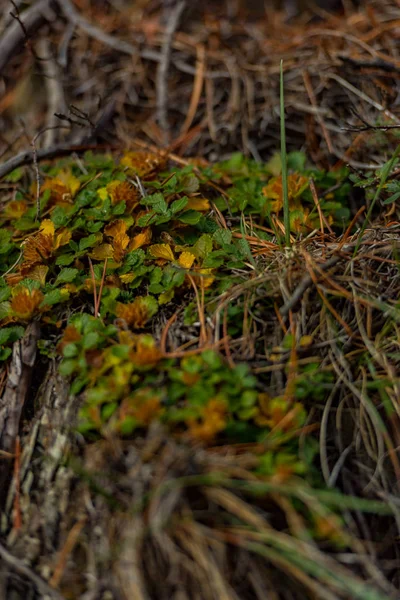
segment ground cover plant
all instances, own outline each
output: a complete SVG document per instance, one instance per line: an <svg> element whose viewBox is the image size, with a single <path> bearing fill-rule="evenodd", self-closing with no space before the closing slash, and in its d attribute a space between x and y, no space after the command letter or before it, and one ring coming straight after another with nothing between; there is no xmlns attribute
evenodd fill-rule
<svg viewBox="0 0 400 600"><path fill-rule="evenodd" d="M399 597L398 558L399 305L398 136L395 108L372 103L380 118L357 108L352 125L357 140L346 155L338 151L349 133L338 129L332 152L332 113L319 112L312 86L315 64L301 76L304 88L296 87L297 60L278 62L295 44L303 53L308 47L304 32L316 29L310 16L293 24L297 36L288 49L278 37L291 26L278 20L275 69L279 113L271 129L267 148L248 139L255 122L235 121L244 109L231 102L231 141L215 141L212 76L205 77L201 40L197 47L196 80L182 129L177 111L173 143L166 117L175 110L173 97L167 108L161 85L157 92L159 130L150 116L135 126L145 136L127 140L133 121L122 103L114 127L106 128L107 145L99 141L90 113L73 106L31 142L31 149L0 164L2 198L0 205L0 532L1 592L9 598L311 598L380 600ZM373 1L367 11L345 13L355 38L345 30L337 48L324 47L345 62L343 40L370 52L369 43L393 28L391 2L376 11ZM252 24L227 34L216 29L205 12L204 21L195 16L190 24L204 42L204 27L210 36L209 65L229 57L240 39L247 57L254 55L249 40L258 39ZM133 46L79 18L67 2L65 15L97 42L129 55ZM293 89L308 95L319 142L309 128L293 136ZM40 147L43 135L59 135L60 118L69 128L89 129L79 143ZM152 74L136 64L141 108L153 105ZM372 51L386 64L376 63L380 86L395 57L377 44ZM175 60L182 71L174 83L184 96L182 56L189 40L178 33ZM264 64L260 60L253 79L246 79L248 110ZM329 88L318 88L321 103L336 104L338 95ZM148 20L144 59L151 61L152 19ZM71 90L82 75L71 55ZM337 26L335 15L326 19L326 28ZM51 50L46 33L41 50ZM224 54L215 49L224 38ZM103 64L100 50L92 59ZM228 61L233 86L237 80ZM366 90L359 98L370 103ZM204 103L200 91L206 79Z"/></svg>

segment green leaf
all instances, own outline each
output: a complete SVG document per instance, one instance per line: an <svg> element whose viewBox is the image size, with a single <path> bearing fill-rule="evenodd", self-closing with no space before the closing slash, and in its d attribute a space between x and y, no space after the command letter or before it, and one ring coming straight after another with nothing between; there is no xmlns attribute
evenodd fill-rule
<svg viewBox="0 0 400 600"><path fill-rule="evenodd" d="M225 261L226 256L225 252L224 252L220 250L219 251L215 251L211 253L205 258L202 266L205 268L217 268L221 266Z"/></svg>
<svg viewBox="0 0 400 600"><path fill-rule="evenodd" d="M72 254L65 254L58 256L56 260L56 265L62 266L66 266L70 264L75 260L75 256Z"/></svg>
<svg viewBox="0 0 400 600"><path fill-rule="evenodd" d="M0 347L8 343L12 343L23 337L24 331L24 327L20 326L15 326L11 327L4 327L0 329Z"/></svg>
<svg viewBox="0 0 400 600"><path fill-rule="evenodd" d="M150 206L154 212L158 214L162 214L166 212L168 208L168 206L162 194L160 192L155 194L149 195L141 200L141 204L146 206Z"/></svg>
<svg viewBox="0 0 400 600"><path fill-rule="evenodd" d="M121 201L112 208L112 214L116 216L124 214L126 209L126 203L125 201Z"/></svg>
<svg viewBox="0 0 400 600"><path fill-rule="evenodd" d="M59 366L59 371L62 376L67 377L71 375L76 370L78 362L74 359L65 359L63 360L62 360Z"/></svg>
<svg viewBox="0 0 400 600"><path fill-rule="evenodd" d="M154 284L150 284L148 288L148 291L153 294L160 294L165 291L163 290L165 289L164 286L159 283L152 283Z"/></svg>
<svg viewBox="0 0 400 600"><path fill-rule="evenodd" d="M9 314L11 309L11 307L9 302L0 302L0 319L6 318Z"/></svg>
<svg viewBox="0 0 400 600"><path fill-rule="evenodd" d="M178 190L188 194L197 192L199 190L200 184L198 179L193 173L189 173L180 178Z"/></svg>
<svg viewBox="0 0 400 600"><path fill-rule="evenodd" d="M55 285L57 285L61 283L69 283L73 281L78 274L79 273L78 269L74 268L66 268L61 270L56 280Z"/></svg>
<svg viewBox="0 0 400 600"><path fill-rule="evenodd" d="M87 231L91 233L96 233L102 229L104 224L104 223L100 221L96 221L92 222L88 221L85 226Z"/></svg>
<svg viewBox="0 0 400 600"><path fill-rule="evenodd" d="M11 293L11 288L8 286L3 287L5 288L0 288L0 303L7 301L10 297L12 292Z"/></svg>
<svg viewBox="0 0 400 600"><path fill-rule="evenodd" d="M188 202L188 198L186 197L182 197L182 198L175 200L170 206L170 210L172 214L175 214L179 212L184 209Z"/></svg>
<svg viewBox="0 0 400 600"><path fill-rule="evenodd" d="M65 209L59 206L56 206L52 212L51 215L51 219L56 229L60 227L64 226L68 223L69 219L68 215L66 213Z"/></svg>
<svg viewBox="0 0 400 600"><path fill-rule="evenodd" d="M72 358L77 356L79 352L79 351L78 347L76 343L67 343L63 349L63 356L66 358Z"/></svg>
<svg viewBox="0 0 400 600"><path fill-rule="evenodd" d="M146 309L148 317L150 318L156 314L158 310L158 303L156 299L152 296L148 295L149 296L138 296L135 300L140 300L141 305Z"/></svg>
<svg viewBox="0 0 400 600"><path fill-rule="evenodd" d="M157 284L161 282L163 274L163 270L159 267L155 267L150 274L150 283L153 284Z"/></svg>
<svg viewBox="0 0 400 600"><path fill-rule="evenodd" d="M230 244L232 239L232 235L231 231L227 229L221 228L214 232L213 237L214 241L219 245L222 246L226 244Z"/></svg>
<svg viewBox="0 0 400 600"><path fill-rule="evenodd" d="M93 331L86 334L83 339L83 347L85 350L92 349L98 347L100 341L100 337L98 333L94 331Z"/></svg>
<svg viewBox="0 0 400 600"><path fill-rule="evenodd" d="M40 307L51 306L68 300L70 295L68 291L63 289L57 289L51 291L45 295Z"/></svg>
<svg viewBox="0 0 400 600"><path fill-rule="evenodd" d="M384 201L383 202L384 206L385 205L392 203L396 201L400 198L400 191L398 192L397 192L388 198Z"/></svg>
<svg viewBox="0 0 400 600"><path fill-rule="evenodd" d="M96 234L92 234L88 236L81 239L79 243L79 251L83 251L96 245L99 241L99 237Z"/></svg>
<svg viewBox="0 0 400 600"><path fill-rule="evenodd" d="M13 223L14 227L20 231L27 231L35 229L37 229L38 226L33 217L28 216L24 216L19 219Z"/></svg>
<svg viewBox="0 0 400 600"><path fill-rule="evenodd" d="M9 173L5 178L6 181L14 183L18 182L23 176L24 172L22 168L18 167Z"/></svg>
<svg viewBox="0 0 400 600"><path fill-rule="evenodd" d="M205 259L209 253L212 252L213 245L213 241L212 237L208 234L203 234L197 241L194 246L192 250L196 257Z"/></svg>
<svg viewBox="0 0 400 600"><path fill-rule="evenodd" d="M12 353L12 349L8 347L9 348L0 348L0 361L4 361L8 359L10 357Z"/></svg>
<svg viewBox="0 0 400 600"><path fill-rule="evenodd" d="M304 172L306 163L306 156L303 152L297 151L292 151L287 156L287 162L288 168L294 171L299 172Z"/></svg>
<svg viewBox="0 0 400 600"><path fill-rule="evenodd" d="M189 225L194 225L198 223L202 216L202 214L201 213L194 210L189 210L179 215L179 221Z"/></svg>
<svg viewBox="0 0 400 600"><path fill-rule="evenodd" d="M12 232L7 230L8 229L0 229L0 254L7 254L14 246L15 245L11 242Z"/></svg>
<svg viewBox="0 0 400 600"><path fill-rule="evenodd" d="M138 249L131 251L133 252L128 253L125 259L125 264L130 266L131 267L137 267L143 263L145 258L145 252L140 248Z"/></svg>
<svg viewBox="0 0 400 600"><path fill-rule="evenodd" d="M151 211L145 215L142 216L138 219L137 224L140 227L146 227L149 225L154 221L156 217L156 213L153 211Z"/></svg>
<svg viewBox="0 0 400 600"><path fill-rule="evenodd" d="M114 402L112 402L106 404L102 406L101 413L101 417L103 421L108 421L110 417L114 414L118 407L118 403Z"/></svg>

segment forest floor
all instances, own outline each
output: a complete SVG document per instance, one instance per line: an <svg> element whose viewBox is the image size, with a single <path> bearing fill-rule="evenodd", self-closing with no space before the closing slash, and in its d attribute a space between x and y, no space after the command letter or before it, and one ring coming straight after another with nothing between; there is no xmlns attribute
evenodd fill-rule
<svg viewBox="0 0 400 600"><path fill-rule="evenodd" d="M246 9L238 2L202 3L149 1L37 0L24 9L13 1L0 22L0 190L0 599L260 599L383 600L400 598L400 458L400 329L400 207L400 8L398 0L371 0L356 8L348 1L333 15L317 7L289 16L285 10Z"/></svg>

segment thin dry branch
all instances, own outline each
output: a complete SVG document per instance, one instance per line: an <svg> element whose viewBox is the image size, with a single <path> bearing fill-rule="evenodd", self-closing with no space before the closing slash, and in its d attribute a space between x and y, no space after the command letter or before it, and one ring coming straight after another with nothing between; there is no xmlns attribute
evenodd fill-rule
<svg viewBox="0 0 400 600"><path fill-rule="evenodd" d="M186 4L186 0L180 0L171 11L166 28L165 37L158 69L156 82L157 88L157 108L158 120L166 138L169 127L167 112L168 114L168 84L167 80L171 54L171 46L174 34L177 29Z"/></svg>
<svg viewBox="0 0 400 600"><path fill-rule="evenodd" d="M80 153L91 150L117 149L119 146L92 144L73 144L66 142L52 147L38 150L36 158L38 162L42 160L48 160L70 154L75 153ZM0 179L4 177L17 168L26 165L30 165L34 163L35 159L34 154L30 149L22 152L0 165Z"/></svg>
<svg viewBox="0 0 400 600"><path fill-rule="evenodd" d="M35 3L28 9L20 14L19 20L15 20L7 26L0 40L0 75L4 69L11 59L27 41L27 37L35 33L54 16L53 8L53 0L41 0Z"/></svg>
<svg viewBox="0 0 400 600"><path fill-rule="evenodd" d="M64 596L62 595L56 590L52 588L41 578L37 575L19 559L15 557L0 543L0 560L7 565L9 569L13 570L20 575L30 581L31 581L43 598L48 597L55 600L64 600Z"/></svg>
<svg viewBox="0 0 400 600"><path fill-rule="evenodd" d="M98 27L89 22L89 21L78 12L70 0L57 0L57 3L61 12L68 21L86 32L89 36L94 38L106 45L120 52L133 56L135 55L137 51L135 47L131 44L106 33Z"/></svg>

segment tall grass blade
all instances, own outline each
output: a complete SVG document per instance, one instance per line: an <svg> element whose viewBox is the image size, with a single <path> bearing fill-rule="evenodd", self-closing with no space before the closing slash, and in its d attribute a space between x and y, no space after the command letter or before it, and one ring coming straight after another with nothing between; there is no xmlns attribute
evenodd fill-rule
<svg viewBox="0 0 400 600"><path fill-rule="evenodd" d="M284 217L285 239L286 247L290 247L290 225L289 206L288 189L287 166L286 138L285 123L285 114L284 91L283 64L283 60L281 60L280 65L280 122L281 144L282 179L283 203Z"/></svg>

